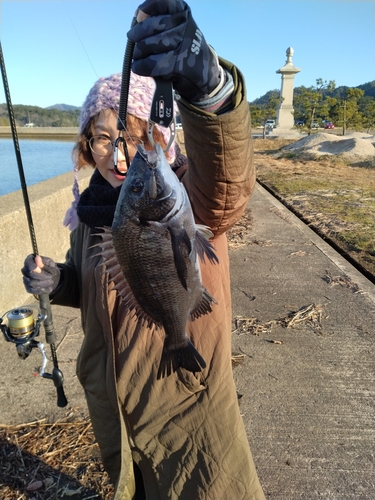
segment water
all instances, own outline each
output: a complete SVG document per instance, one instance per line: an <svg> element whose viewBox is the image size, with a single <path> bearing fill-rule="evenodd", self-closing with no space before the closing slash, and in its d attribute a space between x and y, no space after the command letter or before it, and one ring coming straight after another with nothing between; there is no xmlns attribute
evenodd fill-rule
<svg viewBox="0 0 375 500"><path fill-rule="evenodd" d="M27 187L40 182L73 170L73 166L71 154L74 145L74 141L60 141L40 140L20 139L19 142L22 161ZM14 147L12 139L0 139L0 196L21 189L20 179L19 174Z"/></svg>

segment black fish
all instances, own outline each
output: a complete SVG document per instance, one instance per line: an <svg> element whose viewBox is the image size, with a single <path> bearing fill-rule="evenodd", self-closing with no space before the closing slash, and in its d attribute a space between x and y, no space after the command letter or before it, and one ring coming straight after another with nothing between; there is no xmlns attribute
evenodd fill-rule
<svg viewBox="0 0 375 500"><path fill-rule="evenodd" d="M172 170L166 160L160 145L157 145L157 153L140 148L131 165L122 187L115 213L111 231L106 230L103 236L103 256L111 259L106 264L111 276L128 307L134 308L139 319L164 328L165 338L162 356L158 372L158 378L167 376L181 367L192 372L201 371L207 364L192 344L186 333L187 321L195 319L212 311L211 304L217 302L202 285L198 255L203 261L206 256L211 263L219 262L214 249L208 238L213 236L208 227L195 224L190 202L184 187ZM109 258L112 239L117 260L113 255ZM117 264L116 259L120 265L122 274Z"/></svg>

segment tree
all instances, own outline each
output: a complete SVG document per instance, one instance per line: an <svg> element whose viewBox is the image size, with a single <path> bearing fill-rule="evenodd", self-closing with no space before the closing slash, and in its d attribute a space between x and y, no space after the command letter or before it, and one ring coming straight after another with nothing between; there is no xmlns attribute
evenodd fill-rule
<svg viewBox="0 0 375 500"><path fill-rule="evenodd" d="M280 101L280 91L271 91L266 94L267 98L263 100L262 104L249 104L251 114L252 124L255 126L263 125L263 138L265 138L266 132L265 124L268 119L276 119L277 107Z"/></svg>
<svg viewBox="0 0 375 500"><path fill-rule="evenodd" d="M332 92L335 88L335 81L332 80L328 82L323 80L321 77L316 80L316 86L312 86L308 88L304 87L301 87L299 92L295 97L295 107L301 111L301 107L303 109L305 122L308 123L309 129L309 135L311 134L313 123L318 115L326 117L328 116L328 109L329 103L325 103L323 96L323 89Z"/></svg>
<svg viewBox="0 0 375 500"><path fill-rule="evenodd" d="M369 134L371 129L375 128L375 98L368 96L363 96L358 103L359 110L362 117L362 124L367 130Z"/></svg>
<svg viewBox="0 0 375 500"><path fill-rule="evenodd" d="M333 112L337 115L337 123L342 123L343 131L343 135L346 135L346 131L349 125L353 129L358 130L362 128L362 119L363 117L358 108L358 102L360 98L364 96L364 91L358 88L348 88L345 93L343 100L339 101L334 108Z"/></svg>
<svg viewBox="0 0 375 500"><path fill-rule="evenodd" d="M332 118L332 109L336 106L337 102L337 99L332 97L326 96L328 97L323 98L319 112L321 117L324 121L333 121Z"/></svg>
<svg viewBox="0 0 375 500"><path fill-rule="evenodd" d="M255 127L260 125L261 123L261 107L258 105L254 105L250 103L249 104L249 110L250 108L252 126L254 126Z"/></svg>

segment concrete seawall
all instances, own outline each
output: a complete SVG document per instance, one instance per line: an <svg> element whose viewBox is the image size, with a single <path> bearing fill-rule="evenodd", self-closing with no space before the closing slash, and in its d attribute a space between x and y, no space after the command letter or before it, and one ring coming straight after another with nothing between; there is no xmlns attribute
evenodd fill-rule
<svg viewBox="0 0 375 500"><path fill-rule="evenodd" d="M25 291L20 270L23 266L25 257L32 252L32 246L22 192L17 191L0 197L0 316L10 309L29 302L33 297ZM73 172L69 172L29 187L28 192L38 248L40 254L51 258L57 262L64 261L65 255L69 247L69 241L70 231L62 225L66 211L71 205L73 198L71 190L73 182ZM29 128L23 127L16 129L20 138L54 139L59 140L64 136L70 140L70 133L76 135L78 128L39 127ZM80 171L79 175L81 192L88 185L93 169L87 168ZM184 150L184 139L182 130L178 130L176 136L178 142ZM10 127L0 127L0 137L4 137L5 128L10 137ZM32 137L34 132L38 137Z"/></svg>
<svg viewBox="0 0 375 500"><path fill-rule="evenodd" d="M17 134L19 139L59 140L75 140L78 132L78 127L17 127ZM12 136L10 127L0 127L0 138L11 138Z"/></svg>
<svg viewBox="0 0 375 500"><path fill-rule="evenodd" d="M32 247L22 191L14 192L0 197L0 233L1 237L0 250L0 315L13 308L26 303L33 298L25 291L22 281L21 269L26 256L32 252ZM31 211L39 253L58 261L63 261L69 245L70 231L62 223L66 211L71 205L73 198L71 190L73 181L73 173L70 172L29 187L28 192L31 207ZM81 192L87 186L93 170L88 168L80 171L80 188Z"/></svg>

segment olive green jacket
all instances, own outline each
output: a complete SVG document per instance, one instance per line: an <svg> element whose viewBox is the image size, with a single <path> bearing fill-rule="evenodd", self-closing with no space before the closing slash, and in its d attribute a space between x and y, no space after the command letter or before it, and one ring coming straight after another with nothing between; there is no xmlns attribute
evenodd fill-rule
<svg viewBox="0 0 375 500"><path fill-rule="evenodd" d="M115 500L131 500L135 493L133 460L141 470L148 500L262 500L264 496L256 474L238 405L231 365L231 301L229 263L226 231L241 217L255 184L249 108L242 78L237 69L225 61L221 61L232 73L235 83L232 111L219 115L205 113L183 101L179 103L189 167L178 172L188 191L197 221L210 227L215 235L213 241L220 263L215 265L201 263L202 283L218 302L211 313L188 324L188 335L208 366L201 372L195 375L183 369L161 380L156 379L163 346L163 331L144 327L121 304L104 270L98 248L92 246L100 240L82 223L71 233L71 246L65 263L63 284L52 302L81 308L84 337L77 364L77 374L85 392L95 435L99 444L105 468L116 485Z"/></svg>

